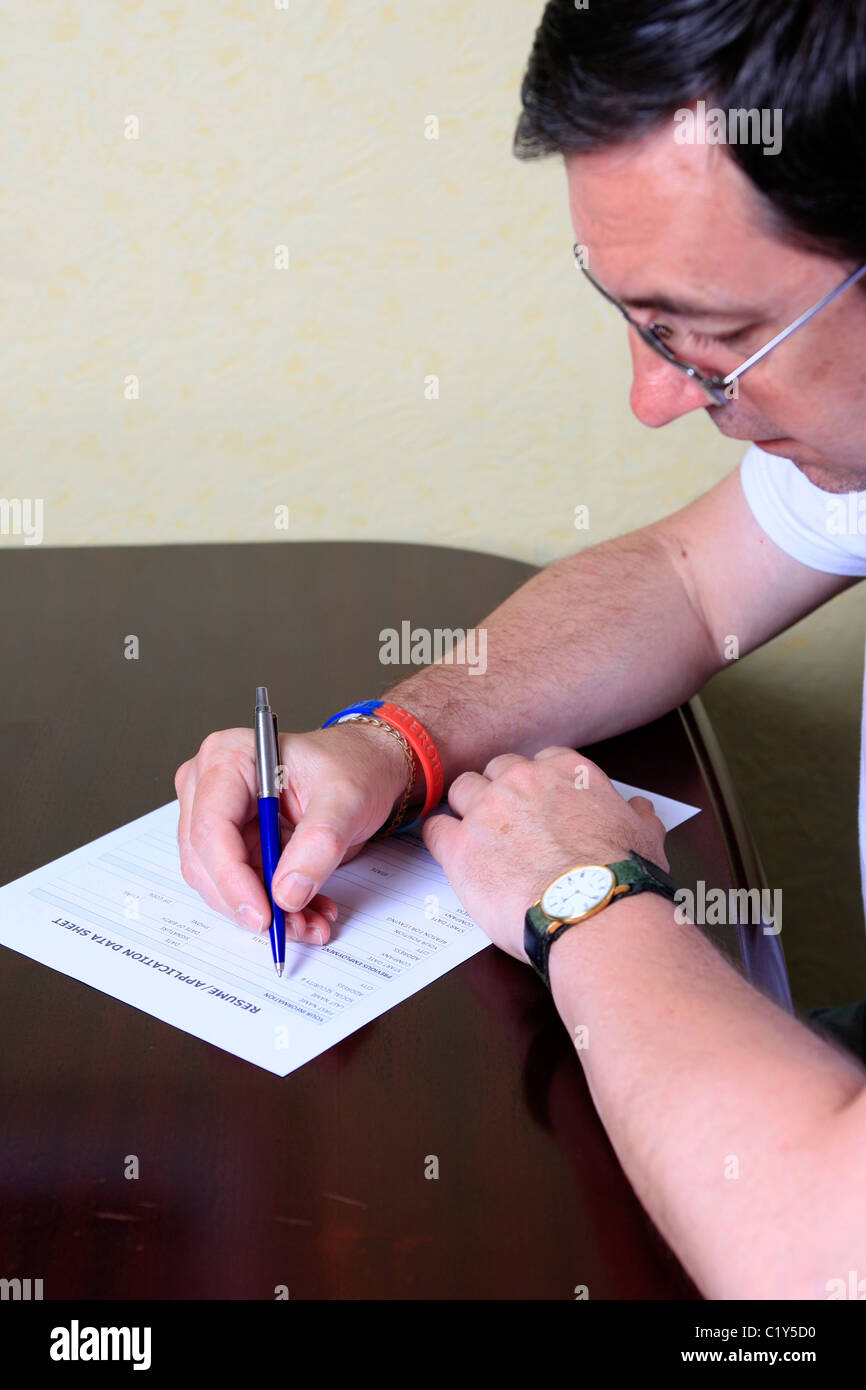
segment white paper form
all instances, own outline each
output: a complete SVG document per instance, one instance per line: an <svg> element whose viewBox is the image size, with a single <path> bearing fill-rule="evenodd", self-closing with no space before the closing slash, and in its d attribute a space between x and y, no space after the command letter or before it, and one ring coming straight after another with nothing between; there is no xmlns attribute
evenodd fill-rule
<svg viewBox="0 0 866 1390"><path fill-rule="evenodd" d="M414 832L374 843L332 875L324 890L338 903L340 914L327 947L306 946L287 939L284 977L276 977L267 933L255 936L210 909L181 876L176 838L178 804L175 800L0 889L0 943L283 1077L490 944L462 907L439 866ZM697 811L675 802L657 810L669 829Z"/></svg>

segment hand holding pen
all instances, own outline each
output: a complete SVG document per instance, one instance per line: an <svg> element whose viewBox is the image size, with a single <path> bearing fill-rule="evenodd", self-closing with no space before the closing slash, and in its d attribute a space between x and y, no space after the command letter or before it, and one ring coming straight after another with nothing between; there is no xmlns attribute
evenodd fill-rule
<svg viewBox="0 0 866 1390"><path fill-rule="evenodd" d="M391 736L373 725L348 722L321 730L275 735L274 751L281 773L270 788L278 795L280 812L292 828L272 888L282 910L289 943L311 946L327 944L338 914L337 904L323 889L336 868L353 857L388 818L406 786L406 764L402 750ZM208 734L196 754L178 768L174 782L179 801L178 839L183 877L213 910L253 932L267 932L274 921L271 898L265 886L259 852L261 841L257 801L256 736L249 724Z"/></svg>

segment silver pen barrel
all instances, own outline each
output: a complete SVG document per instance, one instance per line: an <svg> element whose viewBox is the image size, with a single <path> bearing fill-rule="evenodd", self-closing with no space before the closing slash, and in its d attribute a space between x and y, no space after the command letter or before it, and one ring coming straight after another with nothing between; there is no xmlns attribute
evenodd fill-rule
<svg viewBox="0 0 866 1390"><path fill-rule="evenodd" d="M270 707L267 687L256 687L255 729L257 789L258 797L276 797L280 796L278 771L279 765L276 718Z"/></svg>

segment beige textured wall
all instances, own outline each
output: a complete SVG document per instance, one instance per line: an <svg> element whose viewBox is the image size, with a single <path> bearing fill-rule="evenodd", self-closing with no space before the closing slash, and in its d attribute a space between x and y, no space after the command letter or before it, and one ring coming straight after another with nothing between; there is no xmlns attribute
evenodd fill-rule
<svg viewBox="0 0 866 1390"><path fill-rule="evenodd" d="M651 435L627 415L627 348L617 317L577 282L562 162L523 166L510 154L519 83L541 7L537 0L489 4L332 3L147 5L89 3L19 7L5 31L2 58L7 120L16 133L4 156L7 251L2 330L14 347L0 423L5 495L44 497L47 545L286 539L274 526L274 507L290 507L290 538L396 538L471 546L543 563L575 545L574 506L590 505L591 541L644 521L695 495L737 460L738 452L696 419L662 435ZM424 398L427 376L439 376L439 400ZM425 139L425 120L438 117L439 140ZM277 246L288 248L288 270L274 267ZM140 122L139 139L124 138L129 116ZM139 378L139 399L124 394L129 376Z"/></svg>
<svg viewBox="0 0 866 1390"><path fill-rule="evenodd" d="M655 518L700 494L738 461L740 447L717 436L700 413L658 433L645 430L628 414L628 348L617 316L577 281L562 162L522 165L509 153L520 84L542 0L435 4L333 0L326 4L87 3L5 6L0 74L4 115L2 328L7 350L0 428L3 496L43 498L46 545L334 538L401 539L469 547L542 563ZM770 867L791 877L808 906L842 842L851 851L850 816L860 647L848 643L840 609L820 615L716 684L709 699ZM822 774L815 804L798 742L803 732L827 731L845 784ZM772 812L774 773L796 766L802 795L793 828ZM804 859L805 842L820 828L815 875ZM840 907L859 914L858 891L839 888ZM572 528L577 504L590 507L590 532ZM274 529L276 507L289 507L289 532ZM439 378L439 398L424 396L428 376ZM439 139L424 138L431 115L439 121ZM274 265L279 246L288 248L288 269ZM139 139L125 139L131 116L140 124ZM785 720L772 706L783 695Z"/></svg>

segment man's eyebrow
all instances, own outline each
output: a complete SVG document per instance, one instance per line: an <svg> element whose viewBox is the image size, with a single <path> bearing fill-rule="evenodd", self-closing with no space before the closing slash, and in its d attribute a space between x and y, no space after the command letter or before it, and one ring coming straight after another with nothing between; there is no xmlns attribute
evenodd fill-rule
<svg viewBox="0 0 866 1390"><path fill-rule="evenodd" d="M728 305L724 308L717 305L709 304L703 305L693 301L672 298L662 294L623 298L622 302L631 308L642 309L655 309L679 316L708 318L723 317L741 317L756 316L755 305Z"/></svg>

